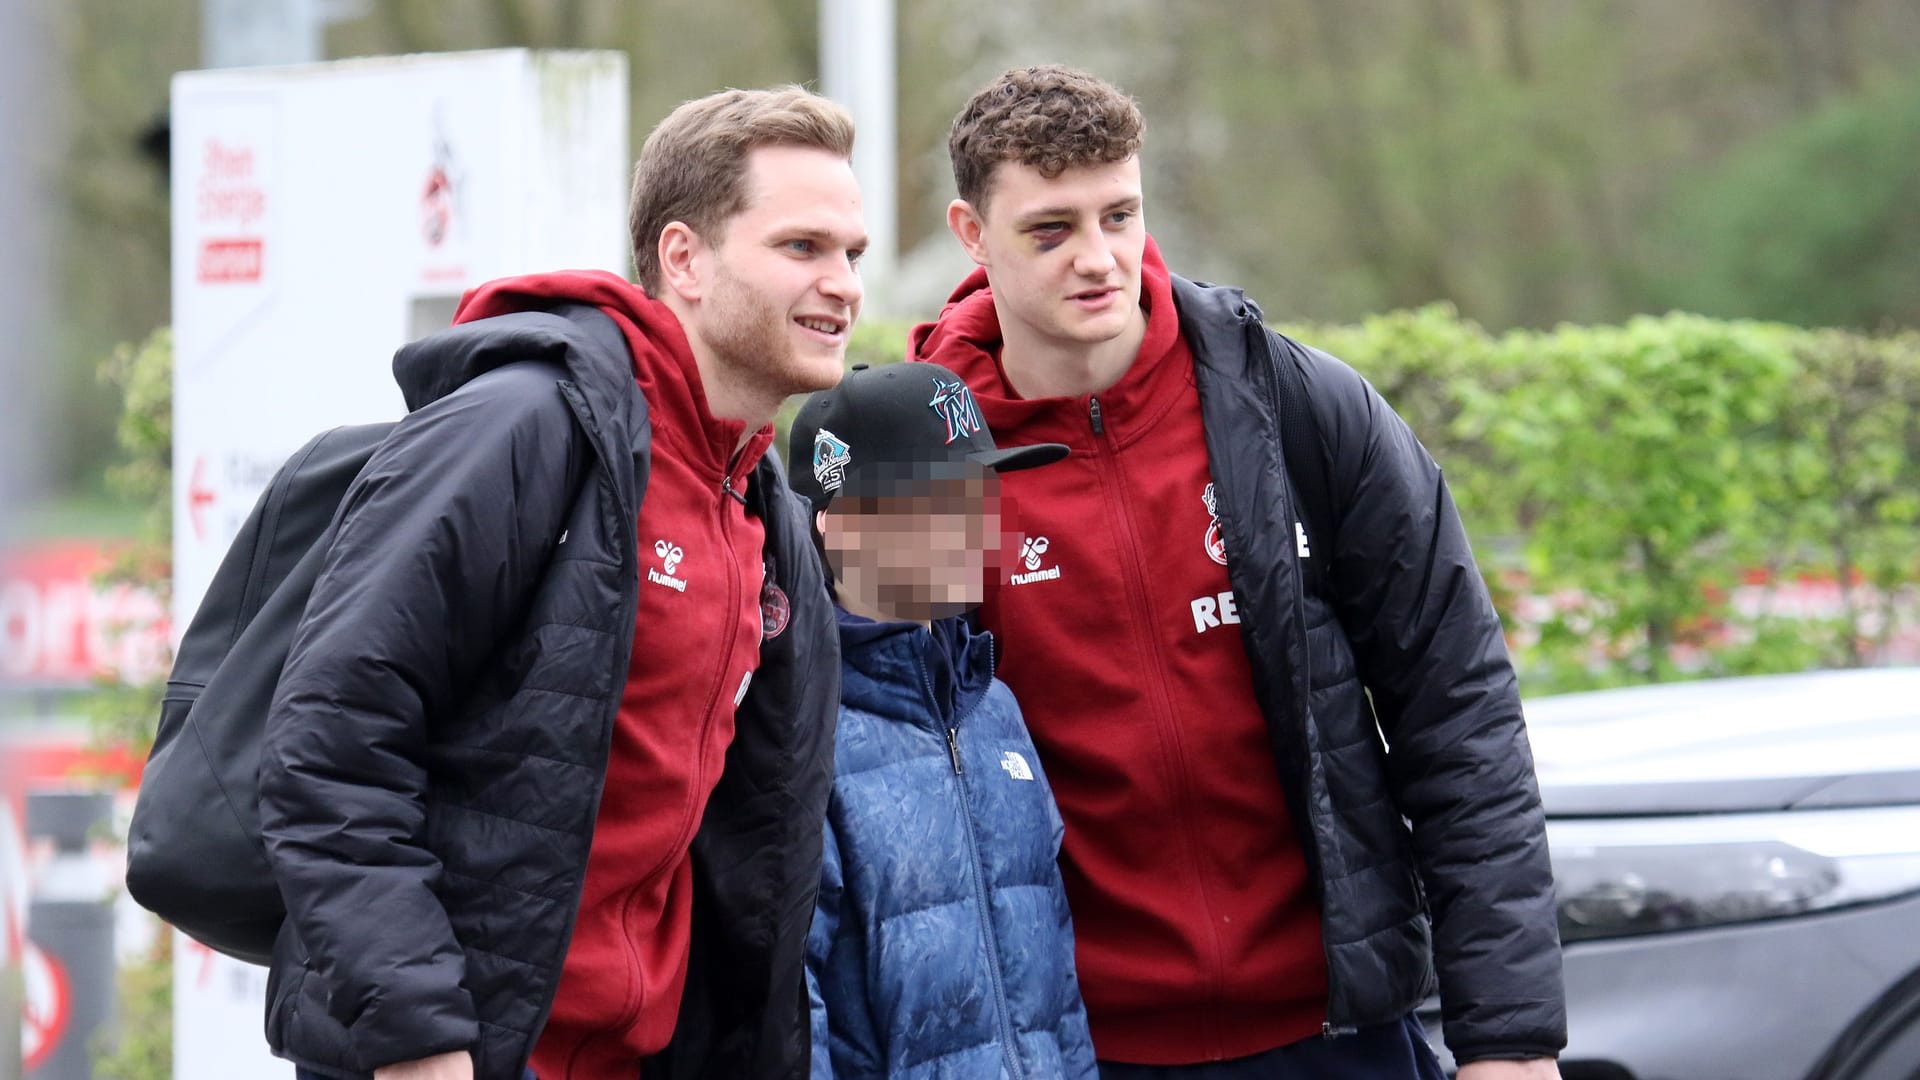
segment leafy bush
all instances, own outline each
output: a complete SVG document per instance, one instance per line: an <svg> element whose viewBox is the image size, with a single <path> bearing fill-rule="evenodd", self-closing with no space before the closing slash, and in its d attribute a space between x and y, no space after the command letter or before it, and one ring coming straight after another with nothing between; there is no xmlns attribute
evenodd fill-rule
<svg viewBox="0 0 1920 1080"><path fill-rule="evenodd" d="M140 534L104 576L110 581L128 581L154 590L164 606L171 593L171 454L172 334L162 327L140 343L122 344L98 368L99 379L119 392L122 409L116 426L117 462L108 469L107 482L112 492L145 511ZM93 1045L93 1075L100 1080L168 1080L172 1073L172 933L161 931L149 955L117 971L118 1022ZM126 748L142 758L152 744L164 679L137 684L105 683L92 693L87 707L96 743Z"/></svg>
<svg viewBox="0 0 1920 1080"><path fill-rule="evenodd" d="M1290 328L1290 332L1351 362L1394 404L1445 467L1531 693L1698 675L1772 672L1878 662L1915 622L1916 529L1920 516L1920 334L1866 335L1675 315L1610 326L1512 332L1496 338L1441 305L1371 318L1356 326ZM1830 584L1833 610L1780 611L1781 584Z"/></svg>
<svg viewBox="0 0 1920 1080"><path fill-rule="evenodd" d="M157 934L153 951L139 962L121 969L118 980L119 999L118 1021L111 1039L102 1039L96 1047L93 1064L93 1080L169 1080L172 1074L172 934Z"/></svg>
<svg viewBox="0 0 1920 1080"><path fill-rule="evenodd" d="M170 603L172 478L171 455L172 334L168 327L155 330L144 342L119 345L99 367L98 378L119 392L122 404L116 427L117 456L106 477L111 492L142 510L143 518L136 541L122 552L105 575L106 581L132 583L152 590L163 607ZM152 742L164 680L158 678L143 684L103 683L91 696L88 709L97 743L128 748L143 758Z"/></svg>

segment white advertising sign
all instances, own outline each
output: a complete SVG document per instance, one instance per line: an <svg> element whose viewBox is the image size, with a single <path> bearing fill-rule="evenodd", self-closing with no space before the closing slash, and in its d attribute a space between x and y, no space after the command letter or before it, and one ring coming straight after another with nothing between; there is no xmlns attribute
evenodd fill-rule
<svg viewBox="0 0 1920 1080"><path fill-rule="evenodd" d="M172 85L174 393L174 628L184 629L227 547L271 475L292 451L327 427L397 418L404 410L389 364L397 346L446 325L462 292L493 277L564 268L626 270L627 72L623 53L507 50L180 74ZM180 936L175 973L175 1075L200 1080L291 1075L250 1033L262 1030L264 972L208 952Z"/></svg>

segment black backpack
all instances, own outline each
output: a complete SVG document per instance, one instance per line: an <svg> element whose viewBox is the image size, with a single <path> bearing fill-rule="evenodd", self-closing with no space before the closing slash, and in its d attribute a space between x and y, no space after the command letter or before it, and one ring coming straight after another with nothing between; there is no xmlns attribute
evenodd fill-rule
<svg viewBox="0 0 1920 1080"><path fill-rule="evenodd" d="M265 721L292 639L333 537L335 513L348 488L393 426L393 422L327 430L300 449L276 473L231 544L179 644L130 824L126 883L135 901L196 940L228 956L267 965L286 912L260 838L257 773Z"/></svg>
<svg viewBox="0 0 1920 1080"><path fill-rule="evenodd" d="M138 903L199 942L236 959L268 966L286 911L261 840L257 776L266 718L294 635L333 539L336 513L350 486L395 424L391 422L331 429L302 446L276 473L231 544L179 644L129 828L127 890ZM626 355L626 338L611 319L589 304L560 304L552 311L574 321L599 348Z"/></svg>

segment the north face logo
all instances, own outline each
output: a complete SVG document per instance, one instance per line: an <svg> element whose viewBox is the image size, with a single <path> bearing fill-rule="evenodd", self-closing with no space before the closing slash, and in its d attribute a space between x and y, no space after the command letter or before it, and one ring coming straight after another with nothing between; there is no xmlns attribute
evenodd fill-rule
<svg viewBox="0 0 1920 1080"><path fill-rule="evenodd" d="M1034 781L1034 775L1028 763L1022 755L1014 751L1004 751L999 762L1000 766L1013 780Z"/></svg>

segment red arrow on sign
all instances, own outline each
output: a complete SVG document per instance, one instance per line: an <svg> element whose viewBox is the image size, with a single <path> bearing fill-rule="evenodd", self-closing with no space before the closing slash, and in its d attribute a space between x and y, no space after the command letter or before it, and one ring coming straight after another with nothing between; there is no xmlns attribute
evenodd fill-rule
<svg viewBox="0 0 1920 1080"><path fill-rule="evenodd" d="M205 534L203 511L217 500L215 491L207 486L204 481L205 458L196 458L190 479L187 494L189 517L196 539L203 539Z"/></svg>

